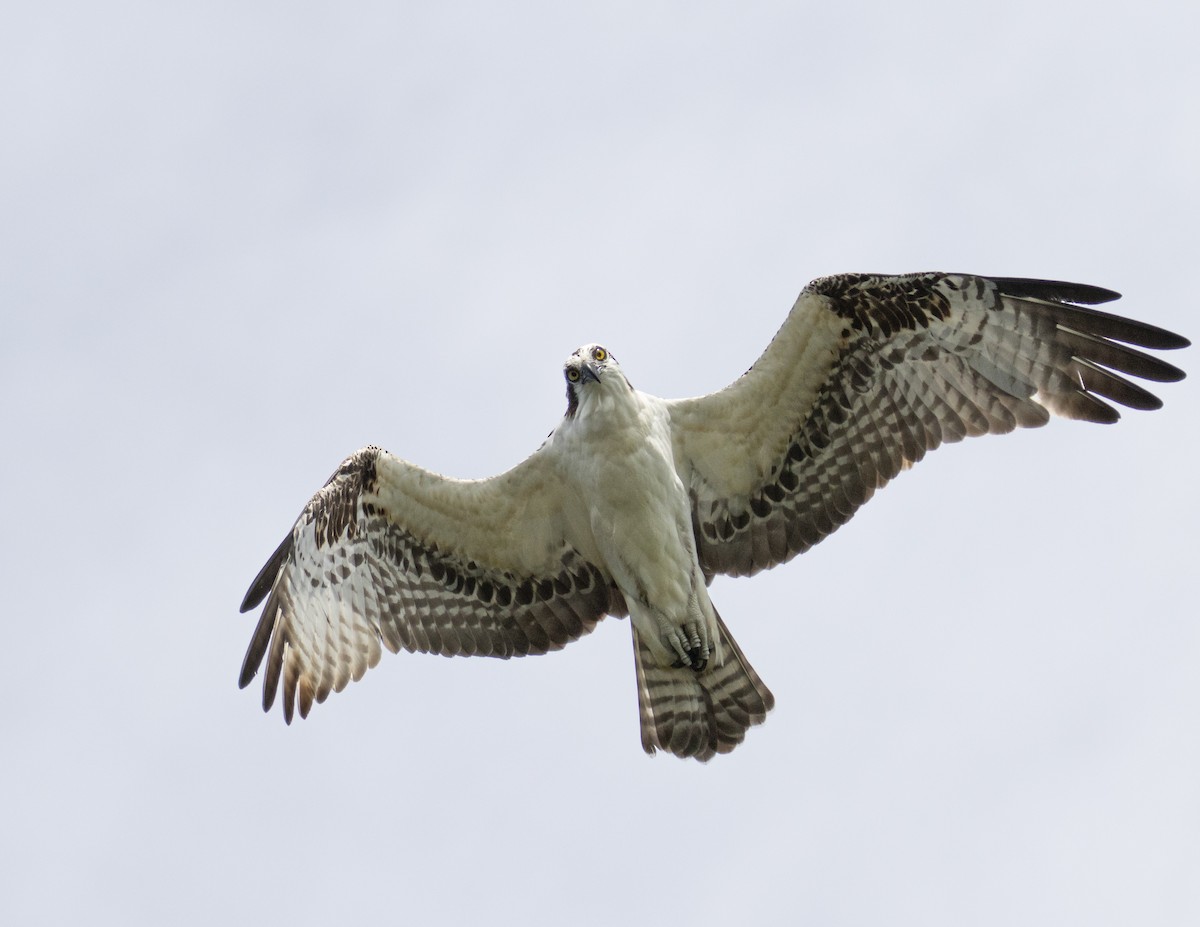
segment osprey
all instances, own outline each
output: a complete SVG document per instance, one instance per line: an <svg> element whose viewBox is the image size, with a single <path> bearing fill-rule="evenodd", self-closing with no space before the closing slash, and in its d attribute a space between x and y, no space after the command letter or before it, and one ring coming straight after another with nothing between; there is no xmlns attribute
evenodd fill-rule
<svg viewBox="0 0 1200 927"><path fill-rule="evenodd" d="M282 684L284 718L289 722L366 672L386 649L507 658L557 650L592 630L604 615L630 616L644 750L706 760L735 748L775 701L728 631L707 591L714 574L749 575L784 562L831 534L889 480L943 442L1045 424L1051 413L1105 424L1120 418L1105 399L1135 409L1158 409L1160 400L1118 374L1163 382L1182 380L1182 370L1125 345L1174 350L1189 341L1162 329L1085 307L1119 298L1106 288L1052 281L927 273L900 276L842 275L819 279L803 290L778 333L749 371L719 393L669 401L636 391L607 347L581 346L564 363L568 409L561 423L534 455L498 477L460 481L428 471L373 446L358 450L339 466L253 581L240 609L245 612L267 599L241 668L240 686L247 686L265 661L263 708L269 711Z"/></svg>

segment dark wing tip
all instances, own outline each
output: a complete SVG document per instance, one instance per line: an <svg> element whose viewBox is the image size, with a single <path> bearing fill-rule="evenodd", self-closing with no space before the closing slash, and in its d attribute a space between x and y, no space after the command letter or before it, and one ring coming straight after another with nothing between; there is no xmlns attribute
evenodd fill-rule
<svg viewBox="0 0 1200 927"><path fill-rule="evenodd" d="M1113 315L1097 310L1074 307L1073 312L1088 314L1092 334L1122 342L1156 350L1176 350L1191 346L1187 338L1165 329L1150 324ZM1169 382L1184 379L1184 372L1163 363L1164 370L1161 381Z"/></svg>
<svg viewBox="0 0 1200 927"><path fill-rule="evenodd" d="M1190 340L1185 337L1173 332L1152 326L1145 326L1152 330L1157 340L1154 344L1146 345L1155 348L1169 350L1186 348L1191 346ZM1183 379L1185 375L1182 371L1178 371L1178 376L1174 379Z"/></svg>
<svg viewBox="0 0 1200 927"><path fill-rule="evenodd" d="M1120 294L1102 287L1059 281L1019 278L988 277L1003 296L1079 306L1100 304L1120 298ZM1175 350L1190 346L1189 339L1160 327L1095 310L1075 309L1078 314L1086 314L1096 329L1091 333L1126 343L1159 350ZM1183 380L1183 372L1164 364L1164 381Z"/></svg>
<svg viewBox="0 0 1200 927"><path fill-rule="evenodd" d="M259 620L246 653L239 675L238 684L241 689L246 688L255 677L265 657L274 627L277 609L276 600L273 596L268 601ZM256 576L246 594L240 607L240 612L244 613L258 605L271 593L277 577L292 549L293 536L290 531Z"/></svg>
<svg viewBox="0 0 1200 927"><path fill-rule="evenodd" d="M1078 329L1093 335L1124 343L1157 350L1175 350L1190 346L1189 340L1171 331L1146 323L1114 315L1099 310L1076 307L1063 307L1063 311L1072 313L1076 319L1087 320ZM1184 374L1176 368L1163 364L1162 381L1167 382L1183 379ZM1072 320L1065 316L1060 320L1068 327L1072 327Z"/></svg>
<svg viewBox="0 0 1200 927"><path fill-rule="evenodd" d="M266 654L274 627L277 610L274 606L276 600L272 597L260 618L244 658L238 681L239 688L243 689L247 687L257 674Z"/></svg>
<svg viewBox="0 0 1200 927"><path fill-rule="evenodd" d="M1088 305L1100 304L1120 299L1121 293L1097 286L1061 281L1024 278L988 277L998 288L1002 294L1020 298L1029 298Z"/></svg>
<svg viewBox="0 0 1200 927"><path fill-rule="evenodd" d="M239 611L244 613L254 608L262 602L270 591L286 557L290 553L293 541L293 534L289 532L253 580L241 604Z"/></svg>

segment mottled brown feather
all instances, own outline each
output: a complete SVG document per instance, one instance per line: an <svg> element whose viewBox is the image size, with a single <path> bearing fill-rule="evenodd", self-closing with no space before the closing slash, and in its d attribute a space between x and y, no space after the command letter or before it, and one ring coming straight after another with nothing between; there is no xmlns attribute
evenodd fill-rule
<svg viewBox="0 0 1200 927"><path fill-rule="evenodd" d="M694 530L705 573L751 574L790 559L844 524L875 490L942 443L1045 424L1050 413L1100 423L1116 422L1120 415L1108 401L1143 411L1161 407L1159 399L1121 374L1167 383L1184 377L1178 368L1126 345L1165 349L1187 346L1187 339L1157 327L1073 304L1107 302L1119 296L1110 290L1065 282L936 274L888 276L853 274L819 279L804 290L776 339L744 377L721 392L673 404L679 458L694 502ZM770 422L758 421L759 433L780 449L754 485L734 484L711 461L713 450L705 433L721 433L723 417L750 416L741 397L761 394L764 382L780 382L782 366L799 345L826 364L809 379L796 375L790 392L771 396ZM723 531L732 513L751 512L748 522ZM738 422L729 421L727 431L739 434ZM773 540L787 538L782 550Z"/></svg>
<svg viewBox="0 0 1200 927"><path fill-rule="evenodd" d="M563 542L544 575L522 577L420 540L385 507L375 492L381 449L368 447L347 459L305 508L292 531L253 582L243 604L247 609L268 598L243 662L238 685L246 687L265 663L263 707L269 710L282 685L284 715L289 724L298 708L301 716L377 664L383 649L506 658L553 651L591 631L605 614L625 614L624 600L606 575Z"/></svg>

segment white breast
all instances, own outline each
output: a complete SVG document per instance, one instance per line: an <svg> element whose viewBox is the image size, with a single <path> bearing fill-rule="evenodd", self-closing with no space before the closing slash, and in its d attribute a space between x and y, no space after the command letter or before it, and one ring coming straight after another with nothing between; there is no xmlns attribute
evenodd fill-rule
<svg viewBox="0 0 1200 927"><path fill-rule="evenodd" d="M688 497L675 469L666 408L662 400L628 389L598 391L554 437L564 442L562 458L569 472L563 476L575 486L589 515L589 528L597 550L637 616L636 602L649 606L655 612L680 619L687 612L697 566Z"/></svg>

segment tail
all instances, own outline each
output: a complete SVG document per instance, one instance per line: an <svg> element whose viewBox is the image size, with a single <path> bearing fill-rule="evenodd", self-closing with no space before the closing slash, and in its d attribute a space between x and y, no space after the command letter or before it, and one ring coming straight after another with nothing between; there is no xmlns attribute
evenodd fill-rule
<svg viewBox="0 0 1200 927"><path fill-rule="evenodd" d="M749 728L762 722L774 704L774 697L751 666L717 614L717 624L723 661L719 666L712 660L701 673L686 667L661 666L634 627L633 634L643 749L650 755L661 749L680 757L693 757L706 762L718 753L728 753L743 741Z"/></svg>

